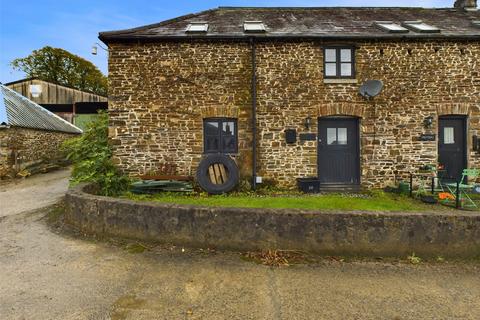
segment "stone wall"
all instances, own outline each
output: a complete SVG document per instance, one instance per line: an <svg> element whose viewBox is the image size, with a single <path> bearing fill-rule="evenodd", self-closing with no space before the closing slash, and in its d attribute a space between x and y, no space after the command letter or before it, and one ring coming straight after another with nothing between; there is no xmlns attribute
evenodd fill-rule
<svg viewBox="0 0 480 320"><path fill-rule="evenodd" d="M238 163L248 163L251 146L250 121L250 60L248 44L220 43L214 46L208 43L163 43L144 45L112 45L109 61L109 85L112 89L109 95L109 112L111 121L109 135L113 144L115 160L123 170L131 174L139 174L156 170L165 163L175 162L179 174L193 174L203 152L203 117L228 116L238 117L239 135L239 156L245 160Z"/></svg>
<svg viewBox="0 0 480 320"><path fill-rule="evenodd" d="M380 187L389 184L426 164L437 163L437 141L423 142L417 140L421 133L437 133L438 116L448 114L468 115L468 166L480 166L480 157L471 150L471 136L480 133L480 42L420 41L361 42L353 43L356 47L356 83L325 83L323 76L323 43L310 41L298 42L268 42L257 43L258 159L258 175L277 181L282 186L293 187L296 177L317 175L317 141L309 141L288 146L285 142L284 129L296 129L301 133L306 132L303 119L335 115L348 115L360 118L361 164L361 181L364 186ZM132 175L153 171L165 162L176 163L179 174L193 174L203 154L202 119L211 116L227 116L238 117L239 131L239 162L244 178L251 173L251 52L249 43L189 41L181 42L110 44L109 64L111 125L109 133L114 149L114 159L123 170ZM373 100L367 101L358 94L358 87L367 79L380 79L385 85L383 92ZM423 120L429 116L435 117L431 129L423 128ZM309 132L316 133L318 123L314 120Z"/></svg>
<svg viewBox="0 0 480 320"><path fill-rule="evenodd" d="M64 140L77 136L74 134L17 127L0 128L0 179L13 171L21 170L26 167L41 161L48 163L49 160L58 159L61 155L59 148ZM15 156L17 159L17 167L15 167Z"/></svg>
<svg viewBox="0 0 480 320"><path fill-rule="evenodd" d="M299 250L323 254L366 256L390 256L405 257L413 252L423 257L463 257L474 258L480 256L480 213L462 211L437 213L363 212L308 211L292 209L268 209L200 207L150 202L137 202L123 199L95 196L83 191L84 186L77 186L67 192L66 199L66 222L80 229L82 233L93 234L101 237L116 236L151 241L158 241L183 246L251 251L272 249Z"/></svg>

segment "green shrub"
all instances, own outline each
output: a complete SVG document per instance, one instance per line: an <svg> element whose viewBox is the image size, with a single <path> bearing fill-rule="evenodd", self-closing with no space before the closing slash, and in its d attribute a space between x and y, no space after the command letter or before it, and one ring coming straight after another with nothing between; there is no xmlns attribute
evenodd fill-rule
<svg viewBox="0 0 480 320"><path fill-rule="evenodd" d="M73 169L71 181L73 185L83 182L90 182L96 184L101 195L110 196L115 196L127 190L130 182L128 178L121 173L111 160L112 151L108 143L108 116L106 112L101 112L96 120L88 124L84 133L80 136L66 141L62 146L67 155L67 157L73 164Z"/></svg>

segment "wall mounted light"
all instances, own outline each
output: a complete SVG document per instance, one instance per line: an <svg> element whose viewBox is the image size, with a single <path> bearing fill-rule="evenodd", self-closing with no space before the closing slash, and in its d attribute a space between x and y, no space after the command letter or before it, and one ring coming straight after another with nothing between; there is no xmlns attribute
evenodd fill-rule
<svg viewBox="0 0 480 320"><path fill-rule="evenodd" d="M472 144L473 150L478 152L479 150L480 152L480 140L478 136L477 135L473 135L472 138Z"/></svg>
<svg viewBox="0 0 480 320"><path fill-rule="evenodd" d="M424 119L423 124L425 128L431 128L433 123L433 117L431 116L429 116Z"/></svg>
<svg viewBox="0 0 480 320"><path fill-rule="evenodd" d="M312 118L309 116L305 118L304 123L305 128L308 130L310 129L312 121Z"/></svg>
<svg viewBox="0 0 480 320"><path fill-rule="evenodd" d="M107 52L108 52L108 48L106 48L101 45L97 42L95 43L94 43L91 50L91 54L93 55L97 55L98 51L98 47L99 47L103 50Z"/></svg>

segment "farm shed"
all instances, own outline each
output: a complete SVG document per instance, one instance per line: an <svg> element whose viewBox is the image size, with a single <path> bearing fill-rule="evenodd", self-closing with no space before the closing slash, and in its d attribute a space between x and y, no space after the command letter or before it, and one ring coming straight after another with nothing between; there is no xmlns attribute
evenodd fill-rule
<svg viewBox="0 0 480 320"><path fill-rule="evenodd" d="M56 160L61 156L59 149L62 142L77 135L83 133L81 129L68 122L13 90L8 88L4 85L0 84L0 179L29 167L41 164L47 164Z"/></svg>
<svg viewBox="0 0 480 320"><path fill-rule="evenodd" d="M83 91L34 78L29 78L7 83L5 85L48 110L81 128L84 129L89 122L96 118L99 110L107 110L108 106L107 97L89 92Z"/></svg>

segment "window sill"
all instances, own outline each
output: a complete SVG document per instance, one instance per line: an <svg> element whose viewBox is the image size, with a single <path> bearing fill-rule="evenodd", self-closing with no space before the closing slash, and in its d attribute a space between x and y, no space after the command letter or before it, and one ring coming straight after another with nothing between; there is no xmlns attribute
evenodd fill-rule
<svg viewBox="0 0 480 320"><path fill-rule="evenodd" d="M357 79L342 79L338 78L340 79L324 79L323 83L324 82L326 84L354 84L358 83Z"/></svg>

